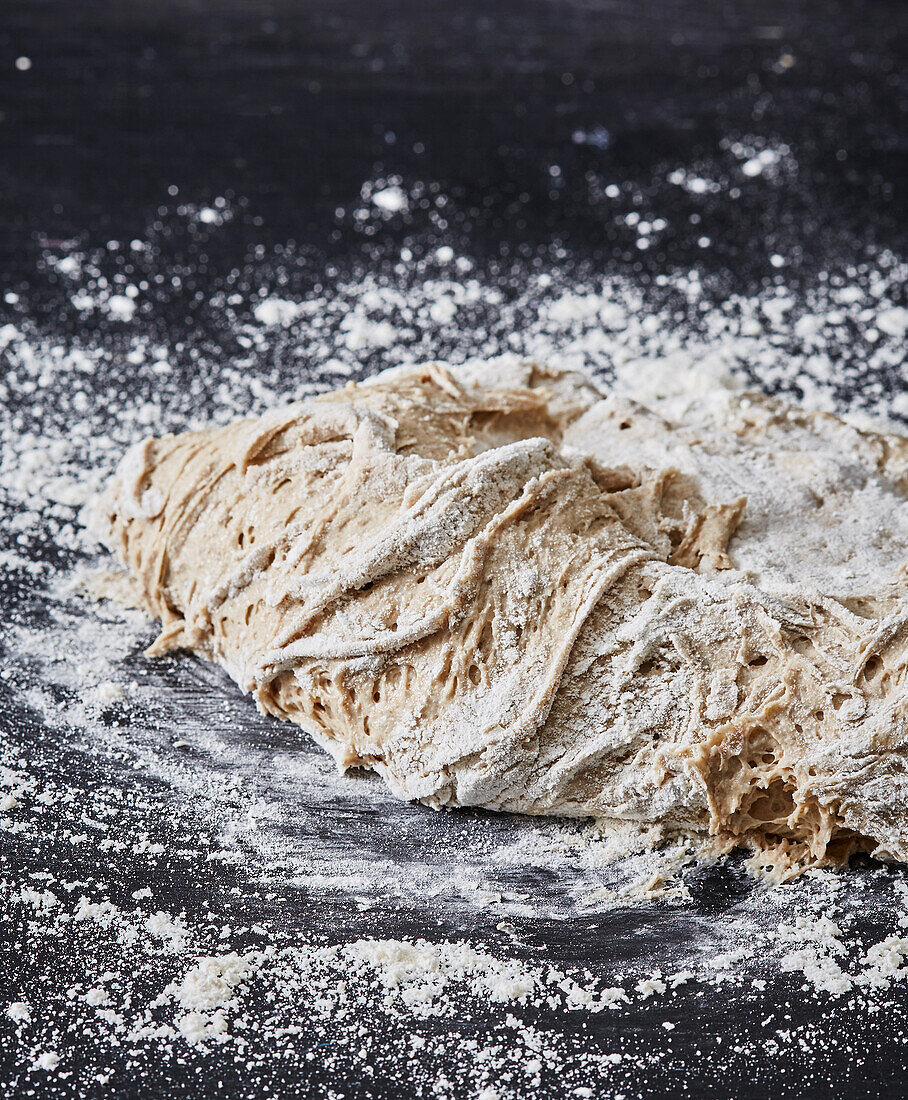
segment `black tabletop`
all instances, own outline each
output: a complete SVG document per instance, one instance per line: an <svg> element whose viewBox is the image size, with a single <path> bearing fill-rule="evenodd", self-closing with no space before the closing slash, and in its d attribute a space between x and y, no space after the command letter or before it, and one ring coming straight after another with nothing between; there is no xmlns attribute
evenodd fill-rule
<svg viewBox="0 0 908 1100"><path fill-rule="evenodd" d="M896 0L704 3L688 0L537 0L533 2L153 2L31 0L0 13L0 348L11 383L3 392L10 431L37 431L35 419L70 409L65 370L43 405L21 384L28 345L50 359L78 348L92 368L72 367L115 445L128 441L121 410L156 398L150 363L167 347L166 428L347 379L351 372L325 366L299 329L257 330L256 302L340 301L336 331L366 281L402 288L394 323L408 332L406 289L467 256L470 275L501 294L469 331L456 325L412 344L412 356L505 351L531 283L538 313L539 276L555 270L561 287L612 279L662 315L682 300L685 326L725 303L782 289L804 303L821 288L888 271L907 252L905 6ZM21 892L52 882L64 908L102 882L121 915L145 897L200 931L200 952L259 950L264 942L338 944L369 938L473 942L529 965L592 970L631 989L665 959L702 959L728 948L730 929L756 928L763 895L737 861L689 870L685 895L656 903L576 907L576 895L612 878L593 865L496 859L523 826L503 816L442 814L396 803L375 781L335 778L324 757L298 733L261 718L226 679L194 660L146 661L150 626L48 589L47 574L22 563L21 493L5 512L0 598L4 617L0 764L56 798L41 828L0 831L1 872L8 904L0 920L0 1005L28 1001L34 1032L0 1015L0 1095L119 1096L731 1096L898 1096L905 1069L906 997L895 988L884 1001L820 997L778 967L745 983L685 981L669 998L640 993L619 1010L590 1014L465 999L453 1013L419 1020L429 1046L413 1062L413 1021L321 1011L312 1047L236 1047L81 1036L89 973L124 964L109 946L83 940L85 919L52 920ZM842 872L849 926L863 946L889 933L900 872L867 865ZM135 705L110 700L61 720L74 666L99 645L136 688ZM537 1076L477 1068L476 1058L515 1011L554 1051ZM867 356L857 370L826 365L837 400L908 389L904 358ZM58 509L22 552L47 570L70 570L89 560ZM457 863L486 900L434 894L439 869ZM403 359L376 338L356 352L355 377ZM387 890L349 881L351 849L387 871ZM150 1003L161 987L145 950L129 995ZM97 804L120 807L102 835L131 841L104 845L83 821ZM803 882L764 908L777 925L810 894ZM168 957L162 938L160 969L170 979L189 966ZM778 389L779 377L743 363L755 383ZM248 994L260 1016L276 999L264 988ZM120 285L139 289L115 306L109 292ZM53 1047L59 1066L32 1068ZM677 288L695 272L697 298ZM78 256L78 280L59 261Z"/></svg>

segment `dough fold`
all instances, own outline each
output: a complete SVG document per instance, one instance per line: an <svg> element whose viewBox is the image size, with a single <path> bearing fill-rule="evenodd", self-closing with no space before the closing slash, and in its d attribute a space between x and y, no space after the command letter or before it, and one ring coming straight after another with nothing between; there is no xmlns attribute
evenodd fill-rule
<svg viewBox="0 0 908 1100"><path fill-rule="evenodd" d="M770 401L731 401L725 423L673 424L634 404L603 397L583 378L525 364L489 384L478 371L426 367L388 372L371 381L228 426L143 441L128 453L100 505L107 540L129 572L137 601L163 624L151 655L183 647L221 664L263 711L302 725L345 767L367 767L379 772L397 795L436 807L481 806L496 810L617 819L710 839L713 849L751 848L755 864L781 875L847 858L856 849L903 861L908 855L906 744L908 619L900 557L884 582L847 568L862 528L848 528L849 494L876 492L897 518L882 545L905 549L906 440L855 432L833 418L792 417ZM815 492L820 477L844 518L793 513L791 503ZM798 559L796 523L810 552L826 536L827 565ZM849 462L854 490L831 468ZM786 552L778 567L772 561L773 537Z"/></svg>

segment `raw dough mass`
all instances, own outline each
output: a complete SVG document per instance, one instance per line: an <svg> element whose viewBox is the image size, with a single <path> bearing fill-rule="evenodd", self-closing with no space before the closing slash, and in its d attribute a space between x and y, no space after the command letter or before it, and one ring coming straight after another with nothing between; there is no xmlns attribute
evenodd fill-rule
<svg viewBox="0 0 908 1100"><path fill-rule="evenodd" d="M756 395L729 398L676 422L616 396L602 397L583 377L524 364L498 367L402 369L229 426L148 440L129 451L100 506L107 539L129 571L133 600L163 622L150 654L185 648L221 664L263 710L304 726L344 767L371 767L402 797L430 804L611 819L710 839L714 849L751 848L757 865L781 872L845 859L855 849L908 861L906 737L908 643L905 562L908 545L908 438L859 430L830 415L803 413Z"/></svg>

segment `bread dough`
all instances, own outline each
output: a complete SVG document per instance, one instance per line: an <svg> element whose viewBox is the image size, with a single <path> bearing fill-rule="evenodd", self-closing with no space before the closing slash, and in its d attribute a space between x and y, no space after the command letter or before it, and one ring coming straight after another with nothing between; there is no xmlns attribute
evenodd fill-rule
<svg viewBox="0 0 908 1100"><path fill-rule="evenodd" d="M100 505L107 537L132 577L135 600L163 623L151 655L183 647L221 664L263 711L302 725L342 766L377 770L397 795L436 807L462 806L629 821L754 850L756 864L779 872L843 860L858 848L901 861L908 858L906 739L908 638L903 564L908 546L908 439L859 431L834 417L795 412L765 398L729 396L724 409L673 423L638 405L601 395L581 376L522 364L496 370L408 368L224 427L146 440L127 454Z"/></svg>

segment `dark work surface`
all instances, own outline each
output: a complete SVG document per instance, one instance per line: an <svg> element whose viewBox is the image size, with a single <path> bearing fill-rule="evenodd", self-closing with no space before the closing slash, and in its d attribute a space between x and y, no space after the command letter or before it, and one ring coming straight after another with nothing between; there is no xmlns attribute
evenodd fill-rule
<svg viewBox="0 0 908 1100"><path fill-rule="evenodd" d="M151 239L153 248L138 258L110 249L109 272L169 276L145 295L150 337L200 348L209 356L236 352L236 332L210 308L212 289L248 291L259 281L293 298L317 285L324 269L379 269L408 241L415 249L449 242L511 287L513 271L568 255L578 269L616 271L648 286L657 274L698 267L711 296L750 293L782 276L770 259L784 256L786 286L809 287L820 272L846 268L908 245L906 7L898 1L352 3L349 0L299 0L299 3L21 2L0 10L0 288L19 299L0 304L0 321L28 319L38 333L65 341L98 337L118 348L116 326L104 315L74 310L61 279L41 258L51 248L102 249L108 240ZM772 996L786 997L790 1012L822 1033L825 1007L816 1003L790 1009L795 982L739 1005L718 995L713 1003L681 1007L672 1056L656 1065L630 1096L901 1096L906 1068L903 1003L848 1044L745 1067L726 1058L720 1041L766 1013ZM358 913L344 895L303 904L290 887L265 903L241 877L188 857L152 885L173 910L205 902L235 925L285 914L288 924L331 935L494 936L495 918L415 906ZM393 810L390 798L376 793L376 810L323 805L314 836L355 844L368 834L378 856L407 859L427 835L440 852L468 843L474 830L503 835L509 823L476 815L436 819L429 826L416 806ZM528 922L522 930L552 960L581 964L649 957L663 933L658 910L622 912L606 920ZM678 163L720 176L727 169L720 142L750 134L797 148L798 171L782 188L765 182L734 195L696 195L665 183L666 174ZM351 208L363 181L394 173L406 181L432 180L453 200L451 219L385 220L367 233L337 207ZM149 1064L125 1096L247 1095L241 1068L191 1054L182 1066ZM4 686L0 717L24 752L86 783L124 783L110 761L85 776L85 762L48 747L53 739ZM672 928L679 940L707 936L750 888L738 871L705 869L694 878L694 901ZM607 212L603 189L612 183L658 198L669 228L645 254ZM330 1080L289 1078L279 1065L259 1074L280 1095L317 1095L330 1084L340 1095L410 1096L407 1084L387 1076L368 1093L353 1069ZM8 974L40 972L50 989L65 988L79 962L51 953L23 960L15 943L0 944L0 961ZM296 735L266 723L235 701L231 744L294 748ZM66 861L72 877L93 874L93 858L54 847L9 853L4 873ZM642 1041L660 1044L665 1010L642 1003L631 1016L595 1018L591 1032L631 1029ZM216 236L174 214L173 195L199 205L225 195L237 214ZM210 675L191 664L150 674L135 656L136 676L159 677L201 708ZM28 586L0 585L4 612L39 616ZM124 892L146 883L147 868L123 868ZM864 1018L842 1013L832 1031L864 1028ZM147 807L158 797L150 785L132 794ZM27 56L33 67L20 72L13 60Z"/></svg>
<svg viewBox="0 0 908 1100"><path fill-rule="evenodd" d="M439 182L468 223L445 230L468 240L472 250L498 259L561 245L589 258L625 264L642 275L694 261L727 274L735 288L748 288L773 273L766 260L775 251L789 257L788 281L879 247L898 248L905 238L905 11L900 3L630 3L446 4L417 2L384 4L314 3L304 4L156 4L31 2L8 6L3 17L4 57L31 56L34 68L22 73L6 62L0 76L4 156L0 176L4 207L0 254L5 281L32 278L34 252L47 240L128 238L141 232L171 184L196 201L219 194L243 197L249 216L208 260L206 275L214 278L242 262L244 245L297 242L335 259L381 246L382 240L357 241L334 224L333 211L382 169ZM792 188L752 188L730 202L674 191L675 213L696 212L703 220L685 230L683 218L657 251L633 253L595 199L595 181L631 183L645 192L675 162L714 164L720 139L754 133L797 147L799 176ZM159 247L175 262L191 253L193 242L172 240L165 232ZM717 242L705 257L694 242L705 232ZM571 141L577 130L600 135L592 144ZM549 165L563 169L554 185Z"/></svg>

